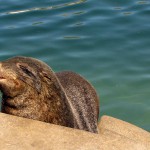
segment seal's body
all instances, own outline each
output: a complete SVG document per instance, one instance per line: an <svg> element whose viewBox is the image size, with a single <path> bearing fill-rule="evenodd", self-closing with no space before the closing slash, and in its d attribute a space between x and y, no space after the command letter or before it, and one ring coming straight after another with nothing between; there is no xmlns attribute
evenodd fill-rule
<svg viewBox="0 0 150 150"><path fill-rule="evenodd" d="M79 75L75 73L67 71L64 72L54 73L50 67L43 62L33 58L19 56L21 57L14 57L0 63L0 89L3 94L2 108L2 112L14 115L23 117L42 121L52 123L59 125L80 129L92 132L97 133L97 124L99 109L98 97L93 87L83 78Z"/></svg>

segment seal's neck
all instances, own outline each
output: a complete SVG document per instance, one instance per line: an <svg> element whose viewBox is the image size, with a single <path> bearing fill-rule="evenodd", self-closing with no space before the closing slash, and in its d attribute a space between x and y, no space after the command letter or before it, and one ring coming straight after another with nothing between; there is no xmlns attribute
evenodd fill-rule
<svg viewBox="0 0 150 150"><path fill-rule="evenodd" d="M42 91L44 91L40 94L40 98L43 99L43 100L47 107L48 114L47 118L48 122L64 126L71 127L73 128L74 126L74 119L73 114L71 108L69 104L69 100L59 82L60 81L56 81L54 82L48 82L45 84L44 85ZM43 92L44 94L44 95L42 94Z"/></svg>

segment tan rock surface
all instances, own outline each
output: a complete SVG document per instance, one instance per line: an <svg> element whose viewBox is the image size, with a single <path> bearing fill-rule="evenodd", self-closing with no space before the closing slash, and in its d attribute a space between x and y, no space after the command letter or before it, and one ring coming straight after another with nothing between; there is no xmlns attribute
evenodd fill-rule
<svg viewBox="0 0 150 150"><path fill-rule="evenodd" d="M145 145L139 142L131 140L121 135L111 132L109 134L105 135L99 134L95 134L79 130L64 127L45 123L18 117L0 113L0 150L148 150Z"/></svg>
<svg viewBox="0 0 150 150"><path fill-rule="evenodd" d="M117 133L126 137L136 142L140 142L146 144L149 149L150 149L150 133L136 126L124 121L108 116L102 116L102 117L100 121L99 126L100 134L109 135L111 131L112 132Z"/></svg>

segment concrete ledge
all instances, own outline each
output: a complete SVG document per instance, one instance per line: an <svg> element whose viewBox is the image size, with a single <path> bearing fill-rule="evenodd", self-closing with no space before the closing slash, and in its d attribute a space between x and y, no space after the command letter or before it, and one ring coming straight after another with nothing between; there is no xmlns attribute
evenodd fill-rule
<svg viewBox="0 0 150 150"><path fill-rule="evenodd" d="M100 119L99 126L100 134L106 134L104 135L111 134L108 132L113 132L124 136L128 138L137 142L141 142L147 145L148 146L150 146L150 133L134 125L124 121L108 116L102 116L101 121ZM149 148L150 150L150 147Z"/></svg>
<svg viewBox="0 0 150 150"><path fill-rule="evenodd" d="M128 138L124 136L110 131L110 133L108 134L95 134L84 131L69 128L50 124L18 117L4 114L0 113L0 150L31 150L29 149L36 150L148 150L147 146L144 143L135 141Z"/></svg>

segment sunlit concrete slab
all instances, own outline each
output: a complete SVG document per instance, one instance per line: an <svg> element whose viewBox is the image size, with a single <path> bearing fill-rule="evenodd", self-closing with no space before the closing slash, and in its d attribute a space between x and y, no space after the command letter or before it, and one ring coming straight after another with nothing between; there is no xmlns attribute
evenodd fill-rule
<svg viewBox="0 0 150 150"><path fill-rule="evenodd" d="M133 140L126 137L110 131L109 134L95 134L84 131L69 128L50 124L32 120L0 113L0 150L148 150L146 145L144 143Z"/></svg>
<svg viewBox="0 0 150 150"><path fill-rule="evenodd" d="M124 121L108 116L102 116L101 121L100 119L99 126L100 134L106 135L106 136L110 134L110 132L113 132L124 136L136 142L140 142L147 145L149 148L150 150L150 134L149 132L142 129L134 125Z"/></svg>

